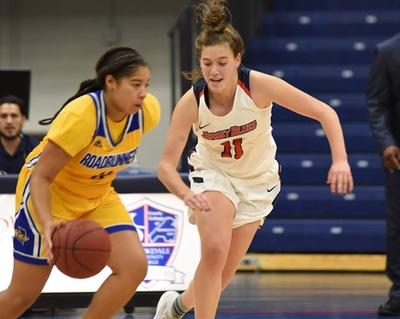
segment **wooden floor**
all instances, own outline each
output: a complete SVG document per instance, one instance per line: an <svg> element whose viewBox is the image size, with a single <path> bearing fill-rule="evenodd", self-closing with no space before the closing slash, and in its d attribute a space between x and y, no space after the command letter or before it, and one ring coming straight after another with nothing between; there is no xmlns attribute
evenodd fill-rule
<svg viewBox="0 0 400 319"><path fill-rule="evenodd" d="M225 319L259 319L263 318L272 319L366 319L377 318L376 311L380 303L385 302L389 286L389 282L382 272L368 272L362 273L344 272L268 272L241 271L237 273L230 285L223 293L216 318ZM28 318L79 319L84 309L44 309L39 312L22 318ZM123 310L115 319L153 319L154 307L146 308L136 308L132 314L126 314ZM193 313L189 313L183 318L194 319Z"/></svg>

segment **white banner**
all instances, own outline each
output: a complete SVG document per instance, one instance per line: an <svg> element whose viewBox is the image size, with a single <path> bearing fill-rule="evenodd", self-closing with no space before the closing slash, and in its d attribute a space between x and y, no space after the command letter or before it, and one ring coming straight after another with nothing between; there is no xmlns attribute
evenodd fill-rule
<svg viewBox="0 0 400 319"><path fill-rule="evenodd" d="M135 223L149 262L148 274L137 291L145 291L185 290L193 277L200 257L200 242L197 229L187 221L186 206L176 196L169 194L146 193L148 194L119 194ZM0 200L0 291L6 289L11 279L13 264L13 247L12 238L14 231L14 195L7 195L1 194ZM55 266L43 291L47 293L78 292L95 292L111 271L107 268L95 276L85 279L76 279L65 276Z"/></svg>

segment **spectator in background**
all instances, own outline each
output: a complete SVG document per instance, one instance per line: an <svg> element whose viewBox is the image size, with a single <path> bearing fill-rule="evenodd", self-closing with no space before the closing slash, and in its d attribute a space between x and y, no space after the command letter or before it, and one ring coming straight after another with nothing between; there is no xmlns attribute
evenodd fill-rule
<svg viewBox="0 0 400 319"><path fill-rule="evenodd" d="M372 134L377 143L384 167L384 180L386 192L387 219L386 256L387 254L386 269L386 273L392 285L389 291L388 301L380 306L378 310L379 315L386 316L391 316L400 315L400 152L399 148L400 144L400 33L392 37L377 45L370 73L370 81L367 94L367 105L369 116L369 121Z"/></svg>
<svg viewBox="0 0 400 319"><path fill-rule="evenodd" d="M22 129L26 119L23 107L23 101L19 98L13 95L9 95L0 98L0 174L18 174L24 163L26 157L37 144L38 146L38 140L22 133Z"/></svg>

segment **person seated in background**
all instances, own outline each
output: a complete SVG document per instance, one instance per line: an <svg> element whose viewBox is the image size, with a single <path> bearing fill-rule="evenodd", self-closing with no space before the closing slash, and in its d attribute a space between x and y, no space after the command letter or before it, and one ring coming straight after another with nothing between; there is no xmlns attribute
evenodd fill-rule
<svg viewBox="0 0 400 319"><path fill-rule="evenodd" d="M24 163L26 157L34 147L38 145L39 141L33 137L23 134L22 131L23 126L26 120L26 117L23 106L23 100L13 95L11 95L0 97L0 174L18 174Z"/></svg>

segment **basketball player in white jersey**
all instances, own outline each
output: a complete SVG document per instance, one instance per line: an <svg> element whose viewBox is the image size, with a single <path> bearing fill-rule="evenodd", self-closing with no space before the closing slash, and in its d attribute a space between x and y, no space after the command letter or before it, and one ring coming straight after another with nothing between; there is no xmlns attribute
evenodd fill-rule
<svg viewBox="0 0 400 319"><path fill-rule="evenodd" d="M52 270L53 262L51 235L56 227L60 226L62 222L77 218L85 218L101 224L110 235L111 245L111 254L108 265L112 272L99 288L82 318L87 319L111 319L126 305L147 274L147 258L132 219L111 184L118 171L128 166L134 159L144 133L151 131L158 124L160 117L160 106L157 99L147 92L150 79L150 69L148 64L138 52L128 47L116 47L108 50L100 58L96 66L96 78L82 82L78 91L74 96L67 100L54 117L40 121L43 125L51 123L48 132L41 143L29 154L19 176L16 192L16 214L14 244L14 263L12 279L8 288L0 293L0 319L15 319L31 306L40 294Z"/></svg>
<svg viewBox="0 0 400 319"><path fill-rule="evenodd" d="M180 295L172 290L163 294L157 306L155 319L181 318L194 306L195 319L214 319L222 290L226 287L234 275L256 232L273 208L274 200L280 190L279 165L275 159L276 147L272 134L271 121L271 112L274 102L297 113L319 121L325 131L332 154L332 165L328 173L327 182L332 193L345 194L353 190L353 180L348 160L341 126L336 112L327 105L276 77L245 68L241 63L244 46L242 38L227 20L229 13L223 0L209 0L198 5L198 13L203 25L195 42L200 65L187 77L196 83L178 102L174 111L163 154L158 169L158 176L168 189L182 200L189 208L189 220L197 225L201 241L201 258L194 277L187 290ZM177 167L192 127L198 139L197 145L189 157L190 175L190 189L184 182L177 171Z"/></svg>

